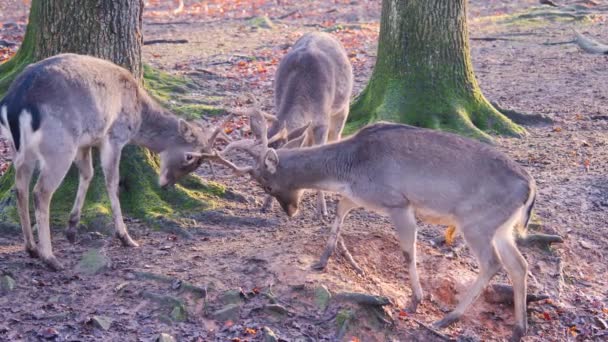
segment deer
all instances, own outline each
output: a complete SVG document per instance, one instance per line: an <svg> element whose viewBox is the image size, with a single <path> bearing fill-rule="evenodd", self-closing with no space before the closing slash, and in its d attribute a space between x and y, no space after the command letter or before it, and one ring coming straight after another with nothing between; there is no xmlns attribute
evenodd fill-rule
<svg viewBox="0 0 608 342"><path fill-rule="evenodd" d="M156 102L127 70L108 61L92 57L74 54L60 54L30 65L14 80L0 104L0 129L9 142L13 157L18 214L25 243L25 251L32 257L39 257L51 270L58 271L64 268L54 255L52 250L49 223L49 205L54 192L59 186L73 163L79 171L79 183L75 200L70 213L66 236L73 243L86 194L93 175L91 148L98 148L112 211L116 234L124 246L137 247L138 243L131 238L124 223L118 195L120 157L123 147L130 143L145 147L160 155L160 167L159 186L166 187L198 168L202 162L211 160L214 141L223 134L221 127L212 132L198 122L188 122L175 116ZM41 170L33 192L39 244L35 242L29 217L29 185L37 162Z"/></svg>
<svg viewBox="0 0 608 342"><path fill-rule="evenodd" d="M268 138L276 136L275 141L271 142L272 147L277 148L286 143L288 137L299 136L309 123L312 130L303 146L323 145L340 139L349 111L350 100L353 86L353 76L352 67L345 49L335 37L327 33L319 32L312 32L304 35L298 39L292 48L281 60L275 75L274 88L274 100L276 111L276 116L264 113L265 118L271 122L268 132ZM327 217L327 207L323 191L317 191L317 214L322 217ZM272 208L273 198L269 196L265 199L262 211L266 211ZM289 132L287 136L278 134L285 129Z"/></svg>
<svg viewBox="0 0 608 342"><path fill-rule="evenodd" d="M500 269L505 268L513 284L516 322L512 336L512 340L520 340L527 332L526 301L527 263L515 244L516 233L524 236L536 197L535 181L524 168L490 145L449 133L394 123L376 123L365 127L355 134L340 141L319 146L301 147L311 130L305 130L300 137L295 137L286 144L291 147L276 149L267 146L268 138L232 141L224 150L214 152L237 176L248 175L268 194L276 198L289 218L296 215L303 190L320 190L341 194L327 244L319 261L312 268L324 270L337 244L345 252L340 233L344 221L349 212L356 208L367 208L389 216L395 227L409 275L412 293L407 310L414 313L424 297L416 267L417 218L426 223L453 226L459 231L480 265L478 276L455 308L442 319L434 323L434 328L441 329L458 320ZM253 157L254 165L238 166L230 162L227 152L234 149L242 149ZM262 119L250 120L251 124L259 125ZM263 126L251 130L264 132ZM352 256L347 252L347 257L352 264Z"/></svg>

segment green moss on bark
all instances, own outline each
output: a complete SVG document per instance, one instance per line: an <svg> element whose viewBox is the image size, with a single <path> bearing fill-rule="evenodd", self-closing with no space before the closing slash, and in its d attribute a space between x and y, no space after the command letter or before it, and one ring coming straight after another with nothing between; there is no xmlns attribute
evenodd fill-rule
<svg viewBox="0 0 608 342"><path fill-rule="evenodd" d="M468 33L466 25L466 0L444 1L440 0L416 1L383 0L377 62L368 85L352 104L346 132L352 132L364 125L377 120L385 120L450 131L491 142L489 133L519 136L525 134L525 130L512 122L494 108L484 97L474 75L470 54Z"/></svg>
<svg viewBox="0 0 608 342"><path fill-rule="evenodd" d="M27 27L23 42L15 56L14 56L8 61L0 65L0 98L1 98L17 75L28 65L34 62L35 36L38 29L35 18L37 18L39 11L38 2L34 2L31 6L29 20L30 23Z"/></svg>
<svg viewBox="0 0 608 342"><path fill-rule="evenodd" d="M404 123L416 126L448 131L489 142L493 138L487 133L503 135L520 136L525 134L525 130L504 116L487 101L480 92L464 95L452 90L435 87L435 89L426 89L414 80L391 79L385 77L377 77L385 81L381 82L377 79L371 81L366 89L356 98L351 107L349 121L344 133L349 134L367 124L381 120Z"/></svg>

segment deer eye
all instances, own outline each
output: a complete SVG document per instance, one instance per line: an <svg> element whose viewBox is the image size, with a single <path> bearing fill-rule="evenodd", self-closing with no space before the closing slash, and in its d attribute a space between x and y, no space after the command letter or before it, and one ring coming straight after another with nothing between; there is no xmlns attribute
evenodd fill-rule
<svg viewBox="0 0 608 342"><path fill-rule="evenodd" d="M186 159L187 161L191 161L193 159L193 155L191 154L186 154Z"/></svg>

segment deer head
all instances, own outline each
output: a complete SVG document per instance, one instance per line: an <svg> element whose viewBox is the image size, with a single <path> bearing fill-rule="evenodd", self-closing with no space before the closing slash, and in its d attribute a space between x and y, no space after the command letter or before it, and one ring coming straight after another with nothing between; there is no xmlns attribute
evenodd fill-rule
<svg viewBox="0 0 608 342"><path fill-rule="evenodd" d="M281 170L279 155L275 149L267 146L278 141L287 141L281 145L281 149L300 148L307 137L310 123L289 133L284 126L275 136L268 138L266 120L263 113L257 109L249 113L251 130L256 140L247 139L231 142L221 153L215 153L215 159L232 169L237 176L250 175L262 188L268 194L276 198L285 212L291 217L297 213L298 205L302 190L292 186L289 175ZM239 167L226 159L226 155L231 151L237 149L243 150L253 158L254 162L252 166Z"/></svg>
<svg viewBox="0 0 608 342"><path fill-rule="evenodd" d="M225 121L212 131L210 127L206 127L202 122L188 122L179 118L178 127L178 132L182 139L183 143L169 147L160 153L161 164L160 171L159 186L164 187L174 184L178 180L184 176L195 170L206 160L215 158L213 151L213 146L218 138L229 141L223 130L224 124L230 120L233 116L229 116Z"/></svg>

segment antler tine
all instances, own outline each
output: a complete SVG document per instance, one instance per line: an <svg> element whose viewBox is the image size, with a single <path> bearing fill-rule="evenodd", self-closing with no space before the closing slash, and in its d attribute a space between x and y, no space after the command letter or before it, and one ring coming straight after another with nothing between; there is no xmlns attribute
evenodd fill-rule
<svg viewBox="0 0 608 342"><path fill-rule="evenodd" d="M203 158L204 157L209 159L207 160L212 160L224 165L230 168L235 172L237 176L242 176L240 175L246 174L253 170L253 167L242 167L242 168L237 166L228 160L224 158L221 154L217 153L217 151L212 152L214 153L209 153L201 154Z"/></svg>
<svg viewBox="0 0 608 342"><path fill-rule="evenodd" d="M226 119L215 129L210 138L208 143L210 147L213 147L215 140L219 137L223 138L226 141L230 141L230 140L227 136L224 131L224 126L234 117L234 113L230 113Z"/></svg>
<svg viewBox="0 0 608 342"><path fill-rule="evenodd" d="M250 117L250 128L253 134L260 142L264 146L268 146L267 129L268 129L266 121L263 114L257 109Z"/></svg>
<svg viewBox="0 0 608 342"><path fill-rule="evenodd" d="M246 139L242 140L234 141L227 145L221 152L222 155L226 155L229 152L236 149L240 149L243 150L253 157L256 158L258 157L258 153L257 153L252 149L255 145L255 141L250 139Z"/></svg>
<svg viewBox="0 0 608 342"><path fill-rule="evenodd" d="M288 132L286 126L286 122L283 122L281 129L272 137L268 139L266 146L275 142L281 139L287 139L288 137Z"/></svg>

